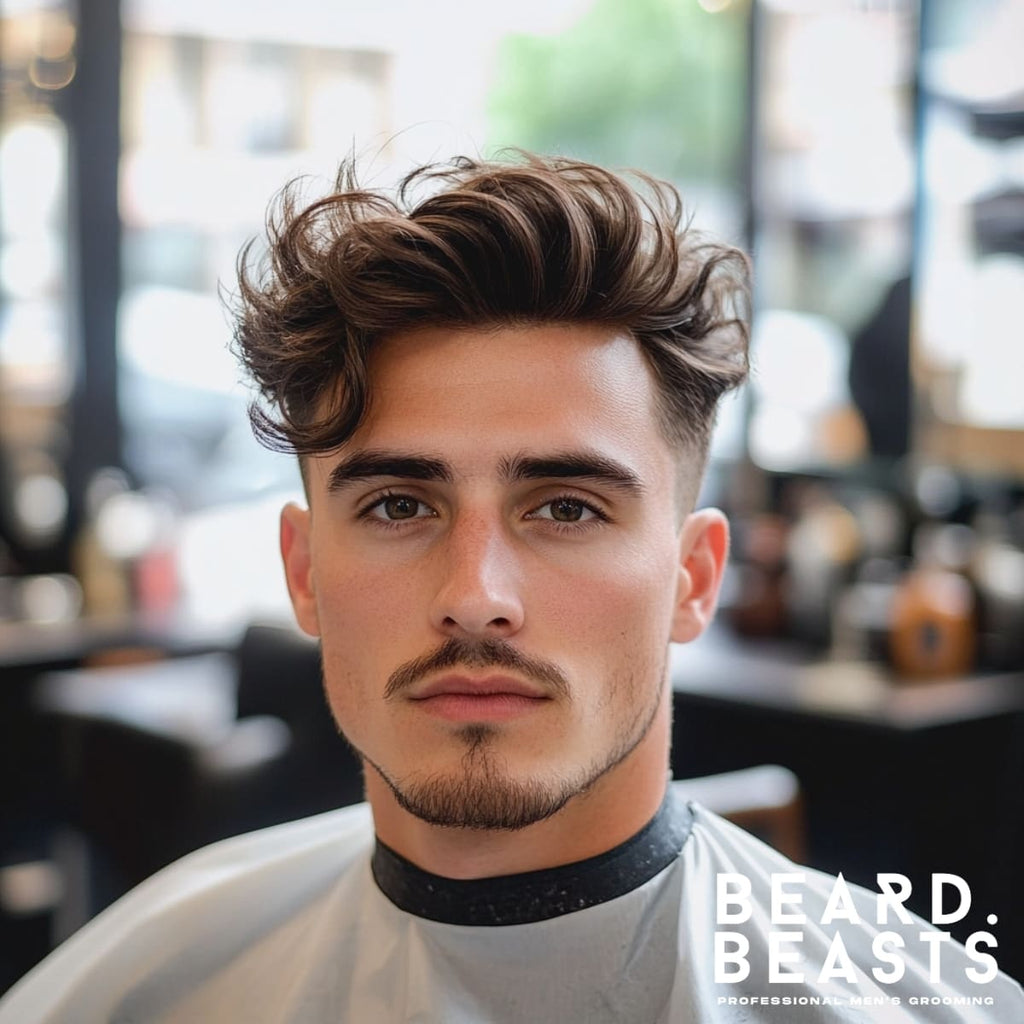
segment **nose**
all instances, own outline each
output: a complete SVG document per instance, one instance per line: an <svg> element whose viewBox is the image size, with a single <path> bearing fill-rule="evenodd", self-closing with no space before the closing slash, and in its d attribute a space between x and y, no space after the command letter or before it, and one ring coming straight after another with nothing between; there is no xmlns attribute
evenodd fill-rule
<svg viewBox="0 0 1024 1024"><path fill-rule="evenodd" d="M441 583L432 602L431 624L445 635L469 638L504 638L514 635L523 625L524 614L519 588L517 559L510 540L499 523L467 515L456 520L438 554L442 561Z"/></svg>

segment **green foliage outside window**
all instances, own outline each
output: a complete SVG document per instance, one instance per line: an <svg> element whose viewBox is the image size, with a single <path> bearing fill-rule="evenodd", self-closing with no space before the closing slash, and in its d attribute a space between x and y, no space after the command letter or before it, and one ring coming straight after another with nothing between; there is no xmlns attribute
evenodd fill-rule
<svg viewBox="0 0 1024 1024"><path fill-rule="evenodd" d="M680 182L705 182L731 189L739 186L746 83L747 3L735 2L711 14L695 0L596 0L570 28L553 36L511 35L501 43L489 106L492 146L514 145L541 152L570 155L616 167L638 167Z"/></svg>

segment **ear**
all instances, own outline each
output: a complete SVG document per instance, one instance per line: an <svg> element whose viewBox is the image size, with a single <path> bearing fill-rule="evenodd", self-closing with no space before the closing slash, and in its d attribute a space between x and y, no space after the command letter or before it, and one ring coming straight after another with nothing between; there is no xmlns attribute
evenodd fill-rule
<svg viewBox="0 0 1024 1024"><path fill-rule="evenodd" d="M713 618L728 552L729 540L728 523L723 513L717 509L707 508L691 514L684 523L680 535L680 559L678 585L671 637L673 641L683 643L691 641L701 635Z"/></svg>
<svg viewBox="0 0 1024 1024"><path fill-rule="evenodd" d="M296 619L301 629L311 636L319 636L319 625L311 556L311 519L309 511L291 503L282 510L280 522L280 545L287 585Z"/></svg>

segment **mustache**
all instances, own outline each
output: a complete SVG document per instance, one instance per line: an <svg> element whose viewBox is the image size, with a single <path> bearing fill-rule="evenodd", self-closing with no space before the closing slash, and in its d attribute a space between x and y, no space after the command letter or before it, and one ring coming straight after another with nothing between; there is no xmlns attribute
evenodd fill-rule
<svg viewBox="0 0 1024 1024"><path fill-rule="evenodd" d="M476 669L496 667L512 670L524 677L542 684L556 695L567 698L571 695L568 679L554 663L524 654L505 639L485 638L474 640L451 637L434 651L405 663L397 668L389 677L384 692L384 700L393 698L409 688L424 677L441 670L458 666Z"/></svg>

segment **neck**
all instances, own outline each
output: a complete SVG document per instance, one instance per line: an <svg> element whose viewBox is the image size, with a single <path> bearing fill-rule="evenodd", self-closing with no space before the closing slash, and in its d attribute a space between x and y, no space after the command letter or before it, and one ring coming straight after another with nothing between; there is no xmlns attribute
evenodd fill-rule
<svg viewBox="0 0 1024 1024"><path fill-rule="evenodd" d="M425 871L453 879L473 879L517 874L575 863L611 850L640 831L656 813L667 789L670 728L670 692L667 686L652 726L630 754L552 816L518 831L489 831L441 827L424 822L399 806L390 788L369 764L366 769L366 791L372 808L377 836L383 843Z"/></svg>

